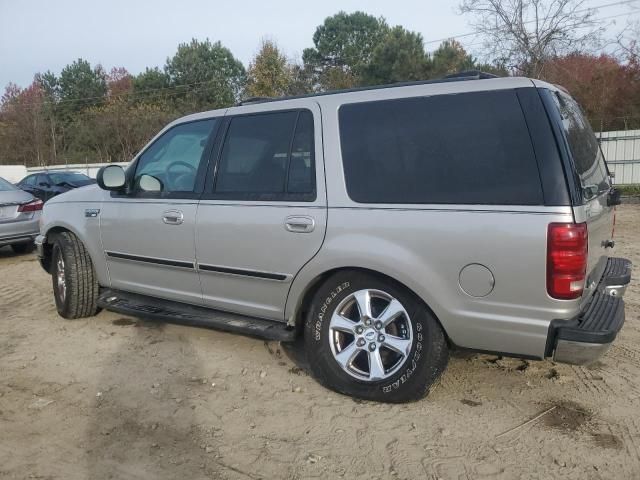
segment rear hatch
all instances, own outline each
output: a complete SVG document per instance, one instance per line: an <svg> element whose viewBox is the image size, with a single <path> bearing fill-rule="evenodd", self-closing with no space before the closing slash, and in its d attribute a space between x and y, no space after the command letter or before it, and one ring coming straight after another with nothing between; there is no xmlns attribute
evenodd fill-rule
<svg viewBox="0 0 640 480"><path fill-rule="evenodd" d="M577 192L576 199L573 209L576 222L586 222L588 231L588 252L587 275L582 302L586 302L594 291L605 270L609 255L614 226L615 208L608 205L611 183L610 175L596 137L588 121L575 100L565 93L555 92L553 96L560 113L564 133L570 151Z"/></svg>

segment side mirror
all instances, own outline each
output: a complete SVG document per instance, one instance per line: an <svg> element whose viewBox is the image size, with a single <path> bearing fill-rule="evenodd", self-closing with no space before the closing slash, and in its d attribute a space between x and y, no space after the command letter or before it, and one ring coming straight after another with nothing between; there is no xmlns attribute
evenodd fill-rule
<svg viewBox="0 0 640 480"><path fill-rule="evenodd" d="M145 192L154 193L160 193L163 189L163 185L161 181L157 178L151 175L143 174L138 180L138 185L139 189Z"/></svg>
<svg viewBox="0 0 640 480"><path fill-rule="evenodd" d="M96 179L98 185L105 190L116 191L120 191L125 188L126 180L125 170L120 165L109 165L104 167L103 167L98 171Z"/></svg>
<svg viewBox="0 0 640 480"><path fill-rule="evenodd" d="M50 187L50 184L46 182L40 182L38 185L38 186L48 188Z"/></svg>

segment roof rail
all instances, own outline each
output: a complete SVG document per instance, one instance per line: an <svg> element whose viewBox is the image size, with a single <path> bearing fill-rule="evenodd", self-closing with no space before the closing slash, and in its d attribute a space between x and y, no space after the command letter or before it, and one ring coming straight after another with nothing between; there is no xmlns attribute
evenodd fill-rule
<svg viewBox="0 0 640 480"><path fill-rule="evenodd" d="M236 104L236 106L240 106L245 105L256 103L261 103L276 99L281 99L277 97L256 96L252 96L242 100Z"/></svg>
<svg viewBox="0 0 640 480"><path fill-rule="evenodd" d="M485 79L500 78L496 75L478 70L468 70L464 71L455 73L447 75L443 78L448 79L461 79L463 78L468 79Z"/></svg>
<svg viewBox="0 0 640 480"><path fill-rule="evenodd" d="M260 103L265 103L277 101L342 94L345 93L382 89L421 85L462 81L478 80L500 78L496 75L476 70L469 70L448 75L444 77L436 79L406 82L401 82L389 84L371 86L359 87L348 89L335 90L316 93L292 96L272 97L250 97L237 103L237 106Z"/></svg>

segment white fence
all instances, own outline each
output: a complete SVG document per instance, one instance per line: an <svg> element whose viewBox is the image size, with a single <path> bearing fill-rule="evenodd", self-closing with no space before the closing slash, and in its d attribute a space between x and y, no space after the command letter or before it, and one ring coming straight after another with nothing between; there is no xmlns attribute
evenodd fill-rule
<svg viewBox="0 0 640 480"><path fill-rule="evenodd" d="M31 167L27 168L20 165L0 165L0 177L1 177L13 183L16 183L29 174L47 171L55 172L66 171L80 172L92 178L95 178L99 169L103 166L114 164L124 167L128 166L128 162L121 162L117 163L78 164L60 165L45 167Z"/></svg>
<svg viewBox="0 0 640 480"><path fill-rule="evenodd" d="M27 168L22 165L0 165L0 177L12 183L16 183L27 175Z"/></svg>
<svg viewBox="0 0 640 480"><path fill-rule="evenodd" d="M640 130L630 130L628 131L620 131L602 132L598 134L603 153L611 171L615 173L614 183L619 184L640 184Z"/></svg>

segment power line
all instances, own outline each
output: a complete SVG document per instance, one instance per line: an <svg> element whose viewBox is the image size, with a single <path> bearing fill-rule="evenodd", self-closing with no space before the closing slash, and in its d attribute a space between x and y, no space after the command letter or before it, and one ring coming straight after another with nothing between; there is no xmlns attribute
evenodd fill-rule
<svg viewBox="0 0 640 480"><path fill-rule="evenodd" d="M125 92L113 95L94 96L63 99L56 101L46 100L42 102L29 102L19 104L24 107L38 105L51 105L58 106L62 104L83 102L89 103L94 99L96 104L123 97L129 99L133 99L141 97L148 99L160 97L170 97L179 95L183 93L189 93L194 90L177 91L177 90L200 86L216 82L225 83L219 79L212 79L210 80L186 84L162 87L137 91ZM624 0L591 7L580 10L577 10L573 13L582 13L590 11L596 11L600 9L636 3L640 0ZM480 31L475 31L434 40L430 40L422 43L426 45L441 42L448 40L463 38L480 34ZM595 20L599 22L610 19L628 15L640 12L640 8L632 11L600 18ZM342 57L334 59L345 63L350 60L360 60L360 57ZM484 42L478 42L466 45L467 48L484 44ZM535 20L531 20L522 23L526 24L535 23ZM148 94L156 92L155 96ZM159 93L161 92L172 92L170 93Z"/></svg>
<svg viewBox="0 0 640 480"><path fill-rule="evenodd" d="M625 16L631 15L636 13L640 13L640 7L639 9L631 10L628 12L623 13L609 16L600 18L598 21L602 21L620 17ZM468 48L470 47L483 45L485 44L484 40L483 42L476 42L471 44L467 44L464 46ZM584 27L576 27L579 28L585 28L586 26ZM639 1L637 0L632 0L635 1Z"/></svg>

